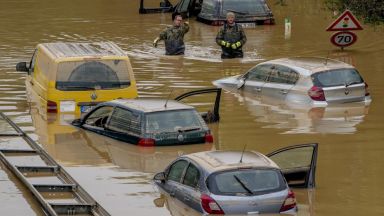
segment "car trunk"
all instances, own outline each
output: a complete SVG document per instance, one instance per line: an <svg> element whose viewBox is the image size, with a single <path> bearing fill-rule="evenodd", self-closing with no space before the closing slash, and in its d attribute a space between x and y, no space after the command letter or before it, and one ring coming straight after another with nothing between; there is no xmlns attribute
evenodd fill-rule
<svg viewBox="0 0 384 216"><path fill-rule="evenodd" d="M340 86L330 87L323 88L323 89L325 96L325 100L330 103L335 102L342 103L349 102L364 101L366 91L365 90L365 85L364 83L361 83L357 84L348 86L344 85Z"/></svg>
<svg viewBox="0 0 384 216"><path fill-rule="evenodd" d="M211 197L214 199L224 212L226 214L246 214L269 213L279 213L282 206L288 193L288 189L277 192L260 195L250 196L217 196L212 194Z"/></svg>

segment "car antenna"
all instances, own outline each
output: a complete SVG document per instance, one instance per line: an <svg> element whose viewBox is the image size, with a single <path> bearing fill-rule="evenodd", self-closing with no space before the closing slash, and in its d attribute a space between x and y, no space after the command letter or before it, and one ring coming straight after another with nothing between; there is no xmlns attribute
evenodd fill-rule
<svg viewBox="0 0 384 216"><path fill-rule="evenodd" d="M325 61L324 65L327 65L327 63L330 53L330 51L328 51Z"/></svg>
<svg viewBox="0 0 384 216"><path fill-rule="evenodd" d="M164 105L165 108L167 108L167 104L170 97L173 91L173 89L171 89L171 92L170 92Z"/></svg>
<svg viewBox="0 0 384 216"><path fill-rule="evenodd" d="M242 152L241 157L239 162L242 163L242 161L245 149L246 149L246 144L245 144Z"/></svg>

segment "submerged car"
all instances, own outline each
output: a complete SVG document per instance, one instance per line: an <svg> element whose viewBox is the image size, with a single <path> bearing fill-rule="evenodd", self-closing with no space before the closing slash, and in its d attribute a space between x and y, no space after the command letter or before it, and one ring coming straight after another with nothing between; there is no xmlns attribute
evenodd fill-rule
<svg viewBox="0 0 384 216"><path fill-rule="evenodd" d="M98 103L111 100L122 97L129 98L137 98L137 92L136 83L129 58L123 49L112 42L82 43L58 42L56 43L46 43L38 44L28 65L27 62L19 62L16 66L16 70L28 73L26 79L27 96L29 101L39 105L39 111L44 114L47 112L52 113L83 113L89 111L90 108Z"/></svg>
<svg viewBox="0 0 384 216"><path fill-rule="evenodd" d="M119 99L102 103L81 118L73 121L72 124L81 128L133 144L144 146L156 146L175 145L205 143L213 143L213 136L205 121L209 122L218 121L219 117L218 112L218 105L220 98L221 89L209 89L207 90L199 90L187 93L176 98L178 100L191 95L204 93L216 92L215 108L213 112L203 113L199 113L195 107L185 104L175 100L161 99Z"/></svg>
<svg viewBox="0 0 384 216"><path fill-rule="evenodd" d="M169 0L163 0L160 4L160 8L144 8L144 0L141 0L139 12L143 14L147 13L166 12L180 13L184 17L196 16L198 21L212 25L223 25L226 20L226 15L228 12L232 12L236 14L236 22L241 24L246 27L254 27L255 25L268 24L274 24L275 22L272 12L265 0L180 0L173 6Z"/></svg>
<svg viewBox="0 0 384 216"><path fill-rule="evenodd" d="M264 62L257 65L249 70L244 74L221 79L214 81L213 84L234 91L245 91L251 93L257 97L275 99L281 101L287 101L298 104L304 104L317 107L324 107L331 104L338 104L358 102L368 105L371 103L371 97L368 90L368 86L359 73L353 66L340 61L325 58L307 57L293 57L291 58L283 58Z"/></svg>
<svg viewBox="0 0 384 216"><path fill-rule="evenodd" d="M315 188L315 173L317 157L318 143L291 146L272 152L266 156L258 152L252 151L209 151L190 154L179 157L166 168L164 172L160 172L154 176L154 183L160 190L161 194L175 198L191 208L203 214L246 214L269 213L295 213L297 209L296 198L290 187Z"/></svg>

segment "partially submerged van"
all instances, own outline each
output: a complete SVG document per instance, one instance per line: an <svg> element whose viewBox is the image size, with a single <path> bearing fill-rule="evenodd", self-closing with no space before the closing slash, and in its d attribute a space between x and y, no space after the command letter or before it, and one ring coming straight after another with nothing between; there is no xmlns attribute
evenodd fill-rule
<svg viewBox="0 0 384 216"><path fill-rule="evenodd" d="M19 62L16 67L16 71L23 71L28 72L26 83L28 98L31 102L37 102L42 110L48 112L70 112L81 113L89 111L92 107L101 102L107 101L119 98L137 98L137 92L136 84L131 64L128 57L124 51L113 42L81 43L67 43L60 42L56 43L39 43L28 66L26 62Z"/></svg>

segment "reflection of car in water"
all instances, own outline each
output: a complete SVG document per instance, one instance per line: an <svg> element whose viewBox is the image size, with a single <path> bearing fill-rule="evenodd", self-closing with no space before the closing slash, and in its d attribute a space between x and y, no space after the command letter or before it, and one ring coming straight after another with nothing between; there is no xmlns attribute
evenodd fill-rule
<svg viewBox="0 0 384 216"><path fill-rule="evenodd" d="M112 42L102 42L98 43L47 43L39 44L36 49L28 66L26 62L18 62L16 70L28 72L26 83L28 99L33 102L39 104L39 111L43 113L48 112L74 113L87 112L89 108L103 101L107 101L118 98L133 98L137 97L137 90L132 68L128 57L122 49Z"/></svg>
<svg viewBox="0 0 384 216"><path fill-rule="evenodd" d="M371 98L368 90L368 86L355 68L351 65L339 61L323 58L297 57L272 60L261 63L252 68L244 74L221 79L217 80L213 82L216 86L250 93L257 97L266 97L277 100L284 101L294 104L316 107L324 107L331 104L360 103L367 105L371 104Z"/></svg>
<svg viewBox="0 0 384 216"><path fill-rule="evenodd" d="M80 119L73 121L73 125L107 136L129 143L144 146L152 146L179 145L188 144L209 143L213 142L213 137L210 130L205 122L218 121L219 117L218 111L219 107L221 89L204 89L186 93L176 98L178 100L195 95L210 93L216 93L215 107L213 112L209 111L201 116L194 107L174 100L162 99L120 99L107 102L101 103L86 115Z"/></svg>
<svg viewBox="0 0 384 216"><path fill-rule="evenodd" d="M290 146L271 153L265 156L260 153L256 152L212 151L189 154L180 157L169 165L164 171L155 175L154 179L155 183L162 192L182 202L191 208L203 214L244 214L267 213L294 213L297 209L295 196L289 187L298 187L311 188L315 186L315 170L317 158L317 144L307 144L303 145ZM236 205L232 205L235 201Z"/></svg>
<svg viewBox="0 0 384 216"><path fill-rule="evenodd" d="M276 100L266 97L255 97L252 93L246 92L237 92L239 93L228 94L224 94L224 96L234 96L239 102L243 103L251 115L257 122L266 123L265 127L272 128L283 129L283 133L291 134L302 133L338 133L340 134L353 133L357 130L356 126L363 122L365 115L368 114L369 107L362 103L358 103L335 105L331 105L324 107L315 107L305 106L284 101Z"/></svg>
<svg viewBox="0 0 384 216"><path fill-rule="evenodd" d="M274 18L270 9L265 0L181 0L173 6L168 0L161 2L159 8L144 8L144 0L141 0L139 12L142 13L169 12L176 12L181 14L185 17L196 16L198 21L213 25L223 25L225 22L227 12L232 12L236 14L236 22L240 23L247 27L251 27L262 24L274 24Z"/></svg>

